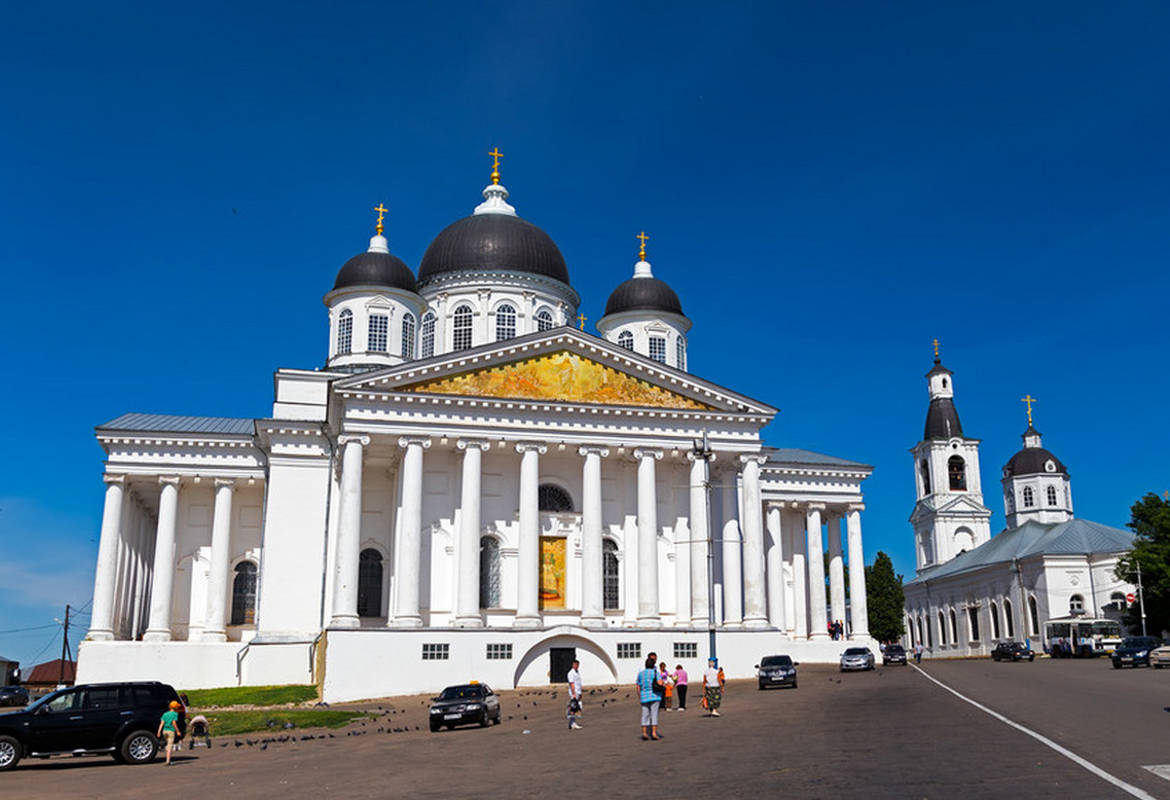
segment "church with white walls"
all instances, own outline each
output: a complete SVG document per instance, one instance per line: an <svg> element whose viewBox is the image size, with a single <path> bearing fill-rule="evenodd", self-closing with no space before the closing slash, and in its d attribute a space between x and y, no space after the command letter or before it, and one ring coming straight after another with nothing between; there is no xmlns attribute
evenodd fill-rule
<svg viewBox="0 0 1170 800"><path fill-rule="evenodd" d="M434 236L416 271L393 254L380 217L369 247L344 263L324 298L322 367L276 370L271 417L260 419L130 412L97 427L106 487L90 630L80 650L78 681L157 679L185 688L317 682L330 702L430 690L474 679L501 689L561 682L575 657L588 684L628 682L651 650L697 670L713 641L728 677L750 677L761 655L777 652L805 661L836 661L846 643L868 644L862 535L863 483L872 470L863 463L795 448L764 445L763 430L778 412L775 407L704 379L687 355L693 327L678 296L646 260L646 236L631 276L617 284L593 333L587 332L565 258L548 233L517 215L502 184L497 167L478 207ZM830 640L828 630L839 620L849 642Z"/></svg>
<svg viewBox="0 0 1170 800"><path fill-rule="evenodd" d="M986 656L999 641L1025 642L1034 650L1064 655L1087 647L1099 653L1116 638L1118 623L1135 588L1113 575L1119 557L1132 548L1134 533L1074 517L1070 474L1064 464L1042 445L1041 433L1033 426L1031 394L1024 398L1028 408L1022 448L1003 466L1001 482L1006 528L992 538L990 524L991 510L985 505L979 460L979 440L964 434L955 403L954 373L941 364L936 340L934 365L926 375L930 399L923 437L913 449L916 501L910 520L914 533L917 573L905 586L905 646L922 645L928 656Z"/></svg>

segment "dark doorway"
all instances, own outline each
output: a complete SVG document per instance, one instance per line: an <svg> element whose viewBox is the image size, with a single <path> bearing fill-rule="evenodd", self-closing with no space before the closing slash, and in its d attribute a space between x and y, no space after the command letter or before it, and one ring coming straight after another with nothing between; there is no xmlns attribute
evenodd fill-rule
<svg viewBox="0 0 1170 800"><path fill-rule="evenodd" d="M577 658L575 648L555 648L550 648L550 667L549 671L550 683L558 684L567 682L567 674L571 670L573 661Z"/></svg>

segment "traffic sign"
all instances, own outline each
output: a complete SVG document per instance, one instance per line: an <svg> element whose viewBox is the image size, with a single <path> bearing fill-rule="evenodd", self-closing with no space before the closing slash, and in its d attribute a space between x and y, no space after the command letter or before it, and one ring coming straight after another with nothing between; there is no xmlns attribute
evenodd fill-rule
<svg viewBox="0 0 1170 800"><path fill-rule="evenodd" d="M1135 602L1136 598L1135 594L1129 592L1126 596L1127 603L1131 604Z"/></svg>

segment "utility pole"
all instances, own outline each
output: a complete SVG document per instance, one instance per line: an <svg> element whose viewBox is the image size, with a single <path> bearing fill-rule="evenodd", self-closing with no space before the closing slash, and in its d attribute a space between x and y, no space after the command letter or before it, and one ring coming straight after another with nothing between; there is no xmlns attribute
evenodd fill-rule
<svg viewBox="0 0 1170 800"><path fill-rule="evenodd" d="M58 685L64 685L65 669L65 659L70 655L68 644L68 635L70 620L70 613L71 607L67 603L65 611L65 616L63 626L63 635L62 654L59 663L59 678Z"/></svg>
<svg viewBox="0 0 1170 800"><path fill-rule="evenodd" d="M1146 614L1144 604L1144 593L1142 585L1141 571L1140 566L1140 561L1135 558L1135 563L1137 574L1137 585L1140 608L1142 632L1143 637L1147 635L1146 622Z"/></svg>
<svg viewBox="0 0 1170 800"><path fill-rule="evenodd" d="M715 455L709 446L708 433L704 428L702 439L693 440L693 454L696 460L700 459L704 462L703 487L706 516L707 563L708 601L709 658L717 658L714 586L714 543L712 533L710 506L710 477L709 464Z"/></svg>

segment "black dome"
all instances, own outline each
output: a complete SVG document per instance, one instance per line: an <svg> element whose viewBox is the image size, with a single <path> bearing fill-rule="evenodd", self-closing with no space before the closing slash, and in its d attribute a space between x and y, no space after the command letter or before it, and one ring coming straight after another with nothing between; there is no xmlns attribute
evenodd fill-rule
<svg viewBox="0 0 1170 800"><path fill-rule="evenodd" d="M378 252L365 252L357 255L348 260L339 271L333 288L335 290L351 286L366 285L375 285L401 289L412 292L417 292L417 283L411 270L402 260L391 254Z"/></svg>
<svg viewBox="0 0 1170 800"><path fill-rule="evenodd" d="M653 277L636 277L628 279L619 285L611 294L607 302L605 312L606 316L625 311L642 310L667 312L685 316L678 296L665 282Z"/></svg>
<svg viewBox="0 0 1170 800"><path fill-rule="evenodd" d="M425 283L444 273L465 270L504 270L537 274L569 284L569 275L563 256L551 237L538 227L518 217L506 214L488 213L469 216L450 224L431 242L422 259L419 270L419 283Z"/></svg>
<svg viewBox="0 0 1170 800"><path fill-rule="evenodd" d="M1043 473L1068 475L1067 470L1061 461L1045 448L1039 447L1026 447L1013 455L1004 468L1005 477ZM1045 464L1051 460L1055 466L1055 470L1050 471L1045 468Z"/></svg>
<svg viewBox="0 0 1170 800"><path fill-rule="evenodd" d="M931 400L925 425L924 440L944 440L963 436L961 425L953 400L947 397L940 397Z"/></svg>

